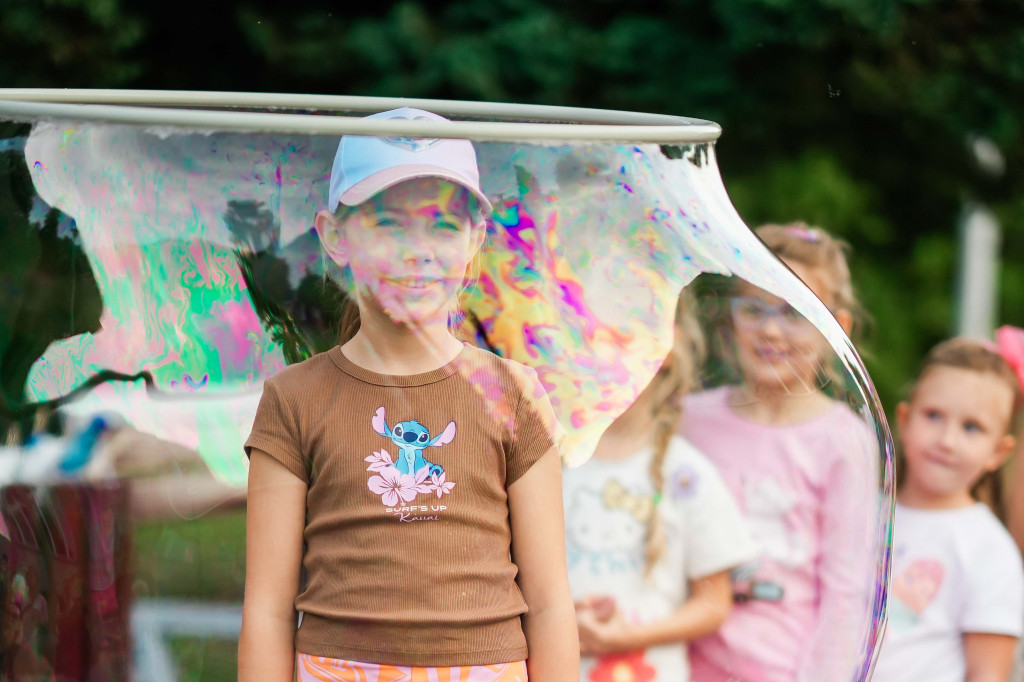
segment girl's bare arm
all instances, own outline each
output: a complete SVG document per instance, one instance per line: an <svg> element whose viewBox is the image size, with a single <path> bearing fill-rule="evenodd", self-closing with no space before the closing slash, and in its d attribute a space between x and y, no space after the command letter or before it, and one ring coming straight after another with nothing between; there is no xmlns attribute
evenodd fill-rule
<svg viewBox="0 0 1024 682"><path fill-rule="evenodd" d="M617 610L610 618L603 619L597 614L583 610L579 613L578 622L581 649L584 654L593 655L640 649L659 645L685 642L713 633L719 628L731 611L732 605L732 590L728 571L723 571L691 582L689 599L666 618L644 624L628 624Z"/></svg>
<svg viewBox="0 0 1024 682"><path fill-rule="evenodd" d="M295 656L294 643L297 615L293 603L298 592L305 519L306 484L281 464L265 453L254 449L251 453L248 486L248 502L246 526L246 572L242 627L239 642L239 682L293 682Z"/></svg>
<svg viewBox="0 0 1024 682"><path fill-rule="evenodd" d="M1007 682L1013 667L1014 657L1018 641L1015 636L981 633L965 633L963 637L965 660L967 669L966 682Z"/></svg>
<svg viewBox="0 0 1024 682"><path fill-rule="evenodd" d="M553 448L508 488L512 535L512 556L519 569L518 582L530 611L522 619L529 649L527 665L530 682L562 682L579 679L579 647L572 600L567 577L561 485L561 463L557 448Z"/></svg>

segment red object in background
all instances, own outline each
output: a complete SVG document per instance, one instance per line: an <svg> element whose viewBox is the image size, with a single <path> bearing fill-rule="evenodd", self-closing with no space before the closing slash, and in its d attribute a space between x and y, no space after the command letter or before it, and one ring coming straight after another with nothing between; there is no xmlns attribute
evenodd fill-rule
<svg viewBox="0 0 1024 682"><path fill-rule="evenodd" d="M650 682L655 679L657 672L644 658L645 650L638 651L610 654L599 657L597 663L590 673L589 678L591 682Z"/></svg>
<svg viewBox="0 0 1024 682"><path fill-rule="evenodd" d="M0 681L24 679L63 681L112 682L127 681L130 676L130 536L127 489L117 482L93 484L72 483L47 486L12 485L0 488L0 603L4 604L0 626Z"/></svg>
<svg viewBox="0 0 1024 682"><path fill-rule="evenodd" d="M86 574L88 542L79 491L70 485L51 489L47 512L52 548L50 567L52 611L54 615L50 631L55 643L54 671L57 679L79 679L88 666L88 643L86 621Z"/></svg>
<svg viewBox="0 0 1024 682"><path fill-rule="evenodd" d="M86 514L89 552L87 591L88 596L86 621L89 635L89 681L128 680L130 676L130 609L131 583L129 510L127 488L120 483L104 485L92 485L80 488Z"/></svg>

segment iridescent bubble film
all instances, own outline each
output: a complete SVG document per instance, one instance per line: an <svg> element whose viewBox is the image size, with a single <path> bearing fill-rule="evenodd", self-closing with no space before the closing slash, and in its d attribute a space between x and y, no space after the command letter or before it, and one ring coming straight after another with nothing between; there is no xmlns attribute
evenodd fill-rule
<svg viewBox="0 0 1024 682"><path fill-rule="evenodd" d="M0 339L7 445L3 450L3 520L6 666L33 640L33 661L53 656L58 623L101 623L112 632L104 646L80 644L79 666L123 676L111 661L130 633L136 669L148 680L191 666L228 675L243 572L245 457L241 446L250 431L265 379L337 344L347 295L344 271L325 254L312 224L325 206L337 136L246 133L36 120L0 124L1 281L5 298ZM854 348L830 310L746 228L732 207L718 173L712 144L543 143L526 139L516 143L475 142L483 189L494 206L475 272L460 296L456 333L464 340L535 369L566 435L562 452L568 477L586 468L605 431L637 401L673 349L681 309L688 320L694 374L681 401L678 434L705 453L738 505L757 552L734 575L737 626L726 625L704 654L738 679L754 679L759 651L728 654L738 639L763 635L773 679L828 669L828 680L865 680L883 624L891 511L891 446L881 407ZM566 497L569 567L637 564L643 505L690 498L708 475L682 468L653 503L625 484L600 498ZM757 371L811 398L810 423L827 413L821 433L795 423L770 433L758 423ZM131 494L48 475L67 463L69 449L78 448L90 480L133 480ZM754 333L773 324L786 340L767 349ZM605 529L600 537L574 522L578 512ZM56 531L77 539L59 547L38 537ZM375 451L372 466L391 464Z"/></svg>

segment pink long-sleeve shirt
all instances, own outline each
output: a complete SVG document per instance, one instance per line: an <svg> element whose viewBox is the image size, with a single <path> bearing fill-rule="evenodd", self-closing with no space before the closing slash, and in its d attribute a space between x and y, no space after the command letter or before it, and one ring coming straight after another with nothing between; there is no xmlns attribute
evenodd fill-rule
<svg viewBox="0 0 1024 682"><path fill-rule="evenodd" d="M748 580L757 581L760 594L779 597L739 602L718 633L692 643L693 679L698 682L734 681L751 682L848 682L863 660L870 633L877 558L878 450L873 432L851 409L839 402L806 421L786 426L763 425L738 416L726 402L732 388L723 387L687 397L681 432L713 462L735 497L758 548L759 559L740 574L739 589Z"/></svg>

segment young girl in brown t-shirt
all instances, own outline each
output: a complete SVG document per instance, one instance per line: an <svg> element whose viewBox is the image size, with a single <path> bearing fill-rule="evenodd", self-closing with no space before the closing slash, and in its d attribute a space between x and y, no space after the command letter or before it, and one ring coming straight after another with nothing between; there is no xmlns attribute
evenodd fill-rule
<svg viewBox="0 0 1024 682"><path fill-rule="evenodd" d="M267 381L246 451L250 458L245 599L239 653L240 680L460 679L475 682L521 681L558 682L578 678L578 643L565 563L557 421L534 371L459 342L449 331L448 319L470 263L483 242L490 205L480 189L475 153L469 141L345 136L341 141L331 175L329 205L314 221L325 252L346 271L350 295L359 308L358 332L342 346L290 367ZM405 108L370 117L446 121L431 113Z"/></svg>

